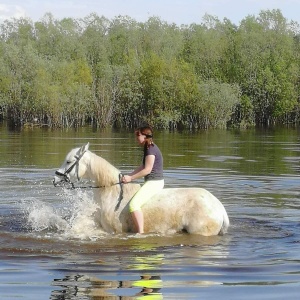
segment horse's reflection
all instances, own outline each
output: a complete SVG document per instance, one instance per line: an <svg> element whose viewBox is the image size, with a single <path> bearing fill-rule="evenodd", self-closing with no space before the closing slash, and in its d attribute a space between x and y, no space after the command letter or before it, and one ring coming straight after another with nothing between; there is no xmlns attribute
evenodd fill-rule
<svg viewBox="0 0 300 300"><path fill-rule="evenodd" d="M95 277L89 277L84 275L66 276L62 279L54 279L53 285L61 287L61 289L53 291L50 298L52 300L62 300L85 299L95 300L106 299L114 300L115 299L122 299L126 300L133 299L164 299L161 292L162 282L160 275L150 275L146 274L140 276L140 279L133 281L118 281L102 280ZM131 292L132 288L135 292ZM134 294L132 295L125 295L127 294ZM136 292L137 288L139 292Z"/></svg>
<svg viewBox="0 0 300 300"><path fill-rule="evenodd" d="M64 300L87 299L93 300L108 299L112 300L117 299L121 299L125 300L130 299L163 299L161 291L163 284L160 274L157 274L157 270L163 262L164 258L164 255L159 253L154 254L146 250L146 245L144 243L144 252L131 257L131 261L126 263L123 268L127 274L126 270L129 270L131 279L133 276L134 278L137 270L141 274L137 280L124 280L120 281L116 280L103 280L95 276L81 275L70 275L66 276L62 279L56 279L52 282L54 286L60 287L60 290L54 290L51 295L50 300Z"/></svg>

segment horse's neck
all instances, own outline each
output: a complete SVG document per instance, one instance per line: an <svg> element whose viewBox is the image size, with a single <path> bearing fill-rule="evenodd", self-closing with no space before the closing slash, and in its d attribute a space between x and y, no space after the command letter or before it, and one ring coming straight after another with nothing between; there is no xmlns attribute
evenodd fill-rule
<svg viewBox="0 0 300 300"><path fill-rule="evenodd" d="M112 165L104 159L100 157L95 154L91 153L90 166L90 175L89 173L90 178L94 180L99 186L106 186L108 187L114 185L119 182L119 174L120 174L119 170Z"/></svg>

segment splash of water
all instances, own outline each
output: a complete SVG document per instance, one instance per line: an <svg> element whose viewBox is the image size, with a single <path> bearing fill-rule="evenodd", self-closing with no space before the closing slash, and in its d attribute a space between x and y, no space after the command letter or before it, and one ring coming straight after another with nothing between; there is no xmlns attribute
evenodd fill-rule
<svg viewBox="0 0 300 300"><path fill-rule="evenodd" d="M38 232L46 230L62 231L66 230L68 226L68 222L65 220L63 218L55 208L48 205L37 199L31 199L29 203L28 202L26 207L27 217L27 227L34 231L38 231Z"/></svg>
<svg viewBox="0 0 300 300"><path fill-rule="evenodd" d="M26 216L27 226L32 232L54 233L59 234L60 238L70 238L95 240L101 237L104 233L94 219L94 214L100 208L94 201L92 195L85 191L75 190L77 191L63 190L62 194L58 195L62 198L61 203L57 204L46 203L35 198L24 199L22 205Z"/></svg>

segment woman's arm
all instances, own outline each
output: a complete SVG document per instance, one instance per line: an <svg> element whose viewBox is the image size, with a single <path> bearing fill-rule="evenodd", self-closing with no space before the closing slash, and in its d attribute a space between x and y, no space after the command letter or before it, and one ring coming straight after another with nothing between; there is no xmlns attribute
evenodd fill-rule
<svg viewBox="0 0 300 300"><path fill-rule="evenodd" d="M131 182L131 181L145 176L151 173L154 164L155 158L155 156L153 155L147 155L145 158L145 165L142 165L134 171L128 175L124 175L122 181L125 183Z"/></svg>
<svg viewBox="0 0 300 300"><path fill-rule="evenodd" d="M144 165L142 165L140 166L128 175L130 175L130 176L134 175L138 173L143 169L144 169Z"/></svg>

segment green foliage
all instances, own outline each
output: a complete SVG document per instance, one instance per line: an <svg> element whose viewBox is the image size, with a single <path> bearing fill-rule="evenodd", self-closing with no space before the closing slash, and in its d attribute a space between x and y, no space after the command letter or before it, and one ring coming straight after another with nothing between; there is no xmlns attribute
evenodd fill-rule
<svg viewBox="0 0 300 300"><path fill-rule="evenodd" d="M241 86L244 94L250 98L255 112L254 118L256 124L266 124L275 123L277 119L283 115L291 112L295 109L299 95L297 86L299 69L299 64L295 58L294 43L294 33L290 30L289 25L280 12L276 10L274 11L266 11L261 12L258 18L250 17L246 18L242 23L237 33L237 42L239 51L238 62L240 66L236 80Z"/></svg>
<svg viewBox="0 0 300 300"><path fill-rule="evenodd" d="M0 24L0 117L8 119L13 124L22 126L33 122L54 127L67 126L82 126L88 123L98 127L114 126L121 127L134 127L146 122L161 128L206 128L247 127L287 122L299 122L299 82L300 52L299 25L284 18L279 10L266 10L256 16L248 16L237 26L225 18L222 22L213 16L205 15L201 24L181 25L169 24L154 16L144 23L139 23L127 16L120 16L111 20L92 14L82 19L56 19L48 13L39 21L34 23L28 19L7 20Z"/></svg>
<svg viewBox="0 0 300 300"><path fill-rule="evenodd" d="M218 83L213 80L209 80L206 82L202 82L198 87L199 90L198 97L193 104L193 116L196 117L196 126L202 128L227 128L227 122L231 121L231 116L234 111L235 107L240 101L240 92L238 86L234 85L230 85L226 83Z"/></svg>

